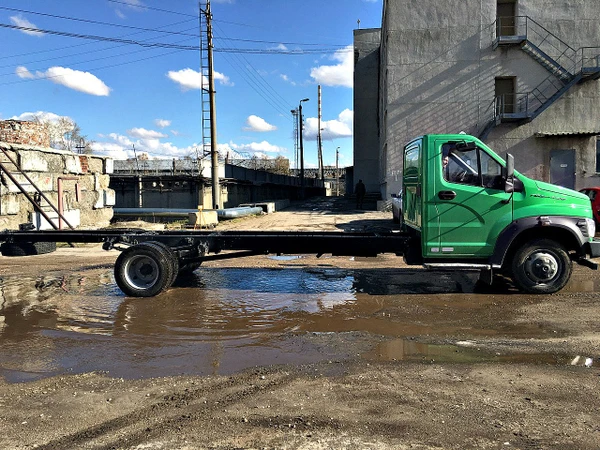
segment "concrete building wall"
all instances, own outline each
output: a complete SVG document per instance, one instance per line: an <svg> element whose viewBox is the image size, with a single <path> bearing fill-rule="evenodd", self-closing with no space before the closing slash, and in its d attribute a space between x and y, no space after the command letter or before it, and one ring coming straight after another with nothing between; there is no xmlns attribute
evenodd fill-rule
<svg viewBox="0 0 600 450"><path fill-rule="evenodd" d="M354 179L357 183L360 178L364 181L368 192L380 192L380 160L379 153L380 145L378 137L379 123L378 111L379 99L379 64L380 30L364 29L366 30L355 30L354 34L355 46L354 97L354 111L360 111L365 114L360 120L354 120Z"/></svg>
<svg viewBox="0 0 600 450"><path fill-rule="evenodd" d="M379 180L383 199L400 188L401 156L403 146L414 137L429 133L453 133L462 131L479 136L493 117L495 105L495 77L516 77L518 93L530 92L551 74L518 46L493 48L497 7L497 0L385 0L380 45L379 89L380 95L377 115L381 118L378 128L380 168L378 175L364 181L372 184ZM600 81L588 81L576 85L530 123L525 124L503 123L493 128L485 140L499 154L509 151L516 156L516 169L531 177L551 181L549 167L551 150L572 149L576 151L576 188L597 183L595 154L596 150L594 132L600 131L596 111L600 103ZM585 46L600 46L600 3L581 0L516 0L516 15L528 16L575 49ZM365 118L371 123L372 110L364 111L371 104L355 102L355 136ZM355 145L355 168L365 156L363 149ZM355 37L357 47L365 45Z"/></svg>

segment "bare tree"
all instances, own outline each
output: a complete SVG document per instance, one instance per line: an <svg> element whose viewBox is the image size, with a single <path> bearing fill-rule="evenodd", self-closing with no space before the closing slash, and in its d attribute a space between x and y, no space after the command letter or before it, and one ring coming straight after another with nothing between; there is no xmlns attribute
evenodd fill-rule
<svg viewBox="0 0 600 450"><path fill-rule="evenodd" d="M68 117L62 116L55 120L49 120L41 116L36 116L34 120L45 127L49 134L51 146L53 148L88 154L92 153L92 147L93 141L89 141L86 136L81 134L81 129L77 123Z"/></svg>

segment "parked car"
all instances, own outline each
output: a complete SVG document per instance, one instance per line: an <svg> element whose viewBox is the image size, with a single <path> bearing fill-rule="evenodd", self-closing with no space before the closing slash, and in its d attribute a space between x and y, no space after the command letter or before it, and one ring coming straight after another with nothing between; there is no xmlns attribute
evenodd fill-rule
<svg viewBox="0 0 600 450"><path fill-rule="evenodd" d="M590 198L593 212L593 216L597 226L600 224L600 187L591 187L589 188L585 188L580 190L580 192L584 193Z"/></svg>
<svg viewBox="0 0 600 450"><path fill-rule="evenodd" d="M401 223L402 219L402 191L399 191L397 194L393 193L391 195L392 199L391 201L392 207L393 223Z"/></svg>

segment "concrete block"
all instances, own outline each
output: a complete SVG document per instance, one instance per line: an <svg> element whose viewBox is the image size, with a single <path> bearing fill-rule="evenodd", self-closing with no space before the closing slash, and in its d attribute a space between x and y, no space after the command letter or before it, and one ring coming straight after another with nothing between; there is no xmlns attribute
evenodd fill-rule
<svg viewBox="0 0 600 450"><path fill-rule="evenodd" d="M87 155L88 161L88 172L93 173L104 173L104 159L92 156L93 155Z"/></svg>
<svg viewBox="0 0 600 450"><path fill-rule="evenodd" d="M100 191L95 191L96 197L97 195L96 201L94 204L93 209L99 209L104 208L105 204L105 202L104 204L105 198L103 190L98 190Z"/></svg>
<svg viewBox="0 0 600 450"><path fill-rule="evenodd" d="M0 199L0 215L14 215L18 214L20 209L18 197L16 195L12 195L3 195Z"/></svg>
<svg viewBox="0 0 600 450"><path fill-rule="evenodd" d="M19 151L19 163L22 170L28 172L28 171L39 172L49 172L48 160L44 158L44 154L39 152L35 152Z"/></svg>
<svg viewBox="0 0 600 450"><path fill-rule="evenodd" d="M104 205L107 206L115 206L116 202L116 194L114 190L112 189L104 189Z"/></svg>
<svg viewBox="0 0 600 450"><path fill-rule="evenodd" d="M53 190L53 177L50 175L38 173L29 173L27 174L30 179L41 191L45 192L49 192ZM31 193L37 192L33 186L23 175L18 173L14 173L13 175L19 184L23 187L26 192ZM9 192L14 193L21 193L21 191L12 181L8 180L8 186Z"/></svg>
<svg viewBox="0 0 600 450"><path fill-rule="evenodd" d="M42 230L49 230L54 229L39 212L36 211L31 213L31 221L37 229ZM76 227L80 226L81 220L81 213L79 209L64 211L63 215L70 225L76 228ZM47 211L46 214L52 221L56 225L58 226L59 222L57 213L53 211ZM68 227L63 221L63 229L68 229Z"/></svg>
<svg viewBox="0 0 600 450"><path fill-rule="evenodd" d="M106 174L110 174L114 173L114 160L110 158L106 158L104 161L104 173Z"/></svg>
<svg viewBox="0 0 600 450"><path fill-rule="evenodd" d="M215 227L218 223L218 218L216 210L200 210L197 212L189 213L188 220L188 224L198 228Z"/></svg>
<svg viewBox="0 0 600 450"><path fill-rule="evenodd" d="M80 160L78 155L64 155L64 161L65 167L64 172L66 173L79 174L83 173Z"/></svg>
<svg viewBox="0 0 600 450"><path fill-rule="evenodd" d="M110 181L110 176L96 173L95 175L94 173L94 189L97 190L101 190L106 189L109 187Z"/></svg>

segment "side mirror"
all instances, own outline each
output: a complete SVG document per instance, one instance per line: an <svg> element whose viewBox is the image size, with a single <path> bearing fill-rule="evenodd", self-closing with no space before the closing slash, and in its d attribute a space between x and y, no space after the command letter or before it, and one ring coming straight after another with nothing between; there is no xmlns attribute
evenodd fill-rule
<svg viewBox="0 0 600 450"><path fill-rule="evenodd" d="M506 164L505 185L505 189L504 189L506 193L514 193L514 156L508 153L506 155Z"/></svg>
<svg viewBox="0 0 600 450"><path fill-rule="evenodd" d="M507 171L506 178L512 178L514 175L514 156L511 154L507 153L506 156L506 169Z"/></svg>

